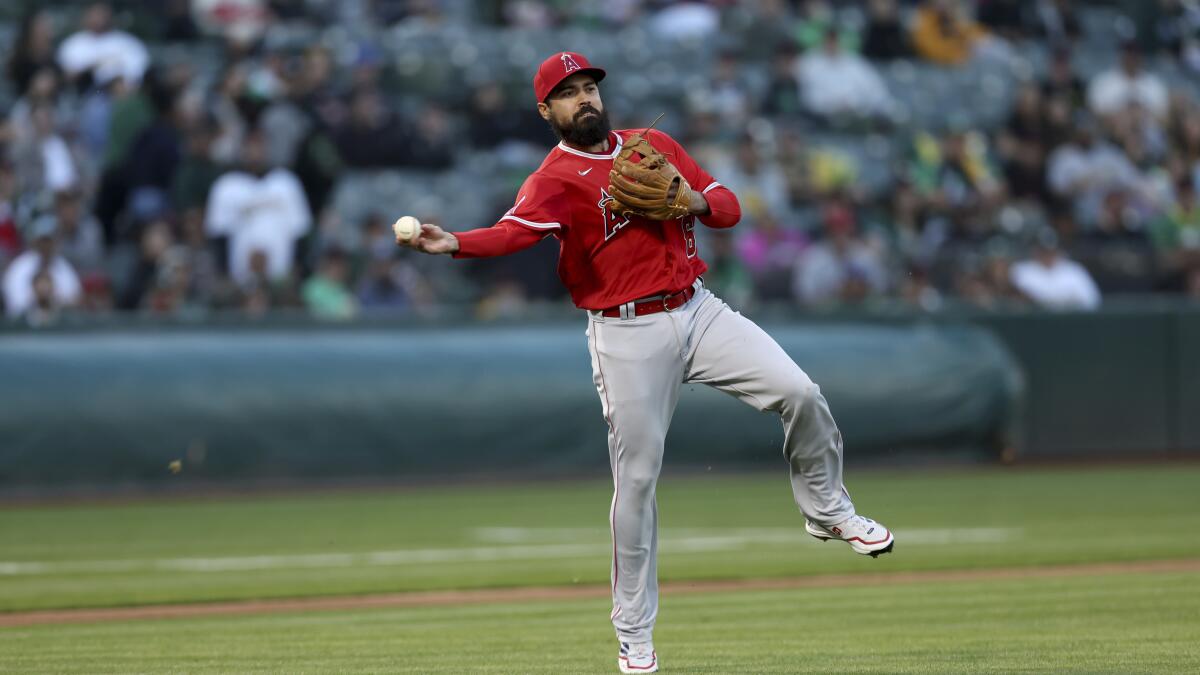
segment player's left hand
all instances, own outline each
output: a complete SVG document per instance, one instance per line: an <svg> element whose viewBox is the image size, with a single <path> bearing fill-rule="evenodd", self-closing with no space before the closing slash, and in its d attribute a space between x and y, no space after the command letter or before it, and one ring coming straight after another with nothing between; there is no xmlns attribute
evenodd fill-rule
<svg viewBox="0 0 1200 675"><path fill-rule="evenodd" d="M670 161L639 134L631 136L614 161L610 176L609 194L615 199L613 211L627 217L633 215L660 221L678 219L691 213L692 191L689 184ZM641 156L641 160L635 163L631 158L635 153Z"/></svg>

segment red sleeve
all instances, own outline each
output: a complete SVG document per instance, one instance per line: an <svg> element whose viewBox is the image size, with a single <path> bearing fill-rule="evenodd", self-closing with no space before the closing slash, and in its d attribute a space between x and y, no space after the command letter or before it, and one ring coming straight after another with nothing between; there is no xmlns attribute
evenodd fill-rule
<svg viewBox="0 0 1200 675"><path fill-rule="evenodd" d="M661 148L694 190L701 192L709 204L710 214L698 217L702 223L713 228L728 228L734 226L740 219L740 205L733 192L719 183L706 171L695 162L681 145L668 135L653 129L650 133L653 140L662 140Z"/></svg>
<svg viewBox="0 0 1200 675"><path fill-rule="evenodd" d="M459 251L453 254L453 258L478 258L508 255L528 248L550 235L506 220L502 220L492 227L454 233L460 244Z"/></svg>
<svg viewBox="0 0 1200 675"><path fill-rule="evenodd" d="M514 205L494 226L455 234L460 244L460 250L454 254L454 258L467 258L490 257L511 254L530 247L549 235L560 235L565 226L569 212L561 184L538 173L533 173L525 182L518 193Z"/></svg>

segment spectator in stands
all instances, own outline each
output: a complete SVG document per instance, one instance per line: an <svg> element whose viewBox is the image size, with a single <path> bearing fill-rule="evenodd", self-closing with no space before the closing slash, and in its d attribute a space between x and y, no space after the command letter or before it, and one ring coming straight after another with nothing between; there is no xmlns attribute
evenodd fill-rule
<svg viewBox="0 0 1200 675"><path fill-rule="evenodd" d="M173 184L175 174L183 155L183 129L186 117L178 104L178 92L186 83L155 77L148 78L142 90L152 108L152 117L148 124L137 133L130 148L130 158L123 172L125 183L132 199L136 199L141 191L153 191L159 195L159 199L165 201Z"/></svg>
<svg viewBox="0 0 1200 675"><path fill-rule="evenodd" d="M797 53L789 44L778 49L771 58L770 78L764 92L764 97L759 106L762 113L772 116L797 117L802 111L801 94L795 72L797 60Z"/></svg>
<svg viewBox="0 0 1200 675"><path fill-rule="evenodd" d="M991 310L1028 304L1028 300L1012 283L1012 272L1013 260L1007 245L1000 241L989 242L981 256L972 252L958 256L958 268L954 282L954 293L970 305Z"/></svg>
<svg viewBox="0 0 1200 675"><path fill-rule="evenodd" d="M821 48L811 50L801 57L797 65L796 75L806 107L809 111L827 121L839 121L847 119L886 119L891 116L894 104L885 84L871 64L861 57L845 50L839 44L837 31L832 29L827 32Z"/></svg>
<svg viewBox="0 0 1200 675"><path fill-rule="evenodd" d="M1106 116L1121 112L1131 106L1138 106L1149 111L1159 120L1164 120L1168 111L1169 97L1165 83L1156 75L1143 69L1141 56L1135 42L1127 42L1122 45L1121 57L1119 66L1099 74L1093 78L1088 88L1088 102L1091 109L1099 115Z"/></svg>
<svg viewBox="0 0 1200 675"><path fill-rule="evenodd" d="M239 283L253 281L251 257L256 251L264 258L262 265L268 278L274 280L287 278L292 272L297 239L310 230L312 218L299 181L291 171L281 167L272 169L267 163L265 141L261 133L255 129L244 140L241 167L221 176L213 186L209 197L206 218L206 230L211 237L223 237L228 239L228 264L230 275Z"/></svg>
<svg viewBox="0 0 1200 675"><path fill-rule="evenodd" d="M990 207L1003 192L1003 185L989 153L986 137L972 130L956 129L938 139L925 132L919 133L914 140L914 156L909 169L909 174L914 186L936 208L959 217L974 215L982 207Z"/></svg>
<svg viewBox="0 0 1200 675"><path fill-rule="evenodd" d="M350 272L347 257L340 249L330 248L323 253L316 273L303 284L301 292L305 305L314 317L322 319L344 320L352 318L357 314L358 306L355 296L349 291L348 284Z"/></svg>
<svg viewBox="0 0 1200 675"><path fill-rule="evenodd" d="M1086 101L1086 88L1081 78L1075 73L1071 58L1070 50L1065 48L1055 48L1053 52L1044 78L1041 83L1044 95L1049 99L1058 96L1065 97L1073 109L1083 107Z"/></svg>
<svg viewBox="0 0 1200 675"><path fill-rule="evenodd" d="M1011 196L1044 204L1049 197L1045 177L1045 157L1047 150L1055 143L1046 110L1041 88L1027 83L1018 91L1016 103L1003 130L998 133L996 146L1003 173Z"/></svg>
<svg viewBox="0 0 1200 675"><path fill-rule="evenodd" d="M58 227L59 249L68 262L84 277L103 274L105 267L105 246L102 227L94 215L87 211L82 194L77 190L67 190L55 193L54 204L54 215Z"/></svg>
<svg viewBox="0 0 1200 675"><path fill-rule="evenodd" d="M212 186L224 171L224 167L213 159L213 147L217 129L215 120L206 115L196 120L187 128L184 143L184 153L172 180L170 191L172 204L181 213L194 209L204 209Z"/></svg>
<svg viewBox="0 0 1200 675"><path fill-rule="evenodd" d="M899 291L900 299L905 303L926 312L935 312L941 309L944 303L941 292L933 285L928 270L922 266L914 264L909 264L906 273L901 281Z"/></svg>
<svg viewBox="0 0 1200 675"><path fill-rule="evenodd" d="M1035 34L1041 37L1053 46L1063 47L1075 41L1081 33L1081 29L1076 7L1068 0L1036 0L1030 19Z"/></svg>
<svg viewBox="0 0 1200 675"><path fill-rule="evenodd" d="M794 32L795 17L787 0L760 0L753 5L753 11L746 13L737 24L739 46L747 60L755 62L766 61L783 50L788 49L795 51L796 36Z"/></svg>
<svg viewBox="0 0 1200 675"><path fill-rule="evenodd" d="M59 71L53 65L37 70L33 75L23 96L16 101L9 112L8 120L12 136L17 139L33 138L36 134L32 117L32 112L35 107L44 106L51 111L52 124L55 130L70 132L73 128L77 112L71 102L65 97L60 95Z"/></svg>
<svg viewBox="0 0 1200 675"><path fill-rule="evenodd" d="M1081 121L1076 128L1073 140L1053 151L1047 163L1047 179L1051 192L1071 209L1080 223L1093 226L1098 222L1106 195L1111 191L1139 189L1140 174L1137 169L1121 151L1110 144L1097 139L1094 127L1086 121Z"/></svg>
<svg viewBox="0 0 1200 675"><path fill-rule="evenodd" d="M986 34L983 28L972 19L961 0L925 0L917 10L912 31L913 46L918 55L927 60L940 65L953 66L962 65L969 61Z"/></svg>
<svg viewBox="0 0 1200 675"><path fill-rule="evenodd" d="M802 0L799 4L799 13L798 20L794 22L795 41L803 51L808 51L820 48L826 38L828 32L832 30L838 33L839 44L848 51L857 53L859 49L859 35L847 22L843 23L838 22L834 4L827 0Z"/></svg>
<svg viewBox="0 0 1200 675"><path fill-rule="evenodd" d="M709 235L706 256L709 269L705 276L705 284L736 309L744 309L752 302L754 295L754 280L748 268L738 256L734 246L735 239L729 230L715 230Z"/></svg>
<svg viewBox="0 0 1200 675"><path fill-rule="evenodd" d="M526 108L518 108L509 104L503 88L497 82L489 81L476 88L472 94L468 121L469 137L472 146L479 149L492 149L506 143L527 143L542 148L551 146L555 141L551 132L539 117Z"/></svg>
<svg viewBox="0 0 1200 675"><path fill-rule="evenodd" d="M351 100L349 117L346 123L335 132L334 137L341 159L349 167L364 169L394 167L409 164L413 153L413 142L407 135L399 119L384 106L381 93L373 88L355 92Z"/></svg>
<svg viewBox="0 0 1200 675"><path fill-rule="evenodd" d="M776 300L790 298L791 286L795 263L809 244L808 236L798 227L781 221L773 214L763 213L754 217L754 226L741 233L735 243L739 259L749 272L754 282L756 296L764 300Z"/></svg>
<svg viewBox="0 0 1200 675"><path fill-rule="evenodd" d="M717 8L704 2L685 1L668 4L649 17L649 26L652 33L665 40L691 41L700 42L717 34L720 29L720 14Z"/></svg>
<svg viewBox="0 0 1200 675"><path fill-rule="evenodd" d="M712 108L722 119L724 123L743 128L752 111L750 98L744 84L745 80L740 71L741 63L737 54L731 51L724 51L718 56L706 88L700 95L705 97Z"/></svg>
<svg viewBox="0 0 1200 675"><path fill-rule="evenodd" d="M1014 286L1036 304L1044 308L1062 310L1093 310L1099 307L1101 301L1100 292L1088 271L1082 266L1066 257L1059 249L1057 237L1052 231L1047 229L1038 234L1032 257L1014 264L1011 269L1011 279Z"/></svg>
<svg viewBox="0 0 1200 675"><path fill-rule="evenodd" d="M117 307L124 310L135 310L148 308L151 293L159 279L163 275L169 251L175 244L175 237L170 223L161 213L159 216L149 219L140 227L137 256L120 276L121 283L117 290Z"/></svg>
<svg viewBox="0 0 1200 675"><path fill-rule="evenodd" d="M104 82L119 79L136 88L149 64L149 54L142 42L132 35L113 28L111 5L107 2L93 2L84 11L81 23L81 30L68 37L59 47L57 56L59 65L70 78L75 79L89 74L94 82Z"/></svg>
<svg viewBox="0 0 1200 675"><path fill-rule="evenodd" d="M883 293L887 288L887 268L880 246L876 243L870 243L858 235L855 215L847 205L835 201L824 205L822 217L826 237L807 249L796 262L793 280L793 295L801 305L817 306L839 303L859 303L871 296Z"/></svg>
<svg viewBox="0 0 1200 675"><path fill-rule="evenodd" d="M57 307L74 307L81 301L82 287L74 268L58 251L57 236L58 226L53 216L45 215L35 220L31 226L28 235L32 247L11 261L4 273L2 283L6 313L10 317L21 317L37 305L39 295L51 294ZM35 278L44 273L48 278L35 289Z"/></svg>
<svg viewBox="0 0 1200 675"><path fill-rule="evenodd" d="M82 179L78 156L75 151L55 128L53 109L45 102L33 106L29 112L32 129L32 136L16 138L11 150L21 191L27 194L48 196L55 192L74 189L80 185Z"/></svg>
<svg viewBox="0 0 1200 675"><path fill-rule="evenodd" d="M366 268L356 289L355 295L360 306L366 311L375 310L400 311L406 309L410 303L404 280L404 269L390 258L369 258L366 263Z"/></svg>
<svg viewBox="0 0 1200 675"><path fill-rule="evenodd" d="M379 257L373 256L368 259L365 272L357 287L356 294L360 306L365 310L385 310L394 312L409 309L423 301L424 282L420 274L413 266L393 257Z"/></svg>
<svg viewBox="0 0 1200 675"><path fill-rule="evenodd" d="M427 104L419 113L411 134L409 152L404 164L408 166L434 171L450 169L454 164L454 139L451 133L450 119L446 110L436 104Z"/></svg>
<svg viewBox="0 0 1200 675"><path fill-rule="evenodd" d="M908 38L900 19L896 0L869 0L867 26L863 46L863 56L874 61L888 61L908 57L911 53Z"/></svg>
<svg viewBox="0 0 1200 675"><path fill-rule="evenodd" d="M7 65L7 74L18 94L25 94L36 73L46 68L56 68L54 56L54 36L53 21L49 13L43 10L36 10L26 14L22 20Z"/></svg>
<svg viewBox="0 0 1200 675"><path fill-rule="evenodd" d="M183 209L180 220L179 255L184 258L189 275L188 284L188 296L198 303L219 306L228 306L233 304L233 298L236 294L236 288L228 278L222 277L218 257L205 232L204 211L202 207Z"/></svg>
<svg viewBox="0 0 1200 675"><path fill-rule="evenodd" d="M993 33L1011 41L1022 39L1027 24L1026 15L1027 0L981 0L978 4L977 12L979 23Z"/></svg>
<svg viewBox="0 0 1200 675"><path fill-rule="evenodd" d="M722 183L738 194L744 212L753 216L766 212L779 216L790 212L788 183L786 175L780 165L772 158L765 158L754 139L747 136L737 145L732 163L718 164L716 171L722 178Z"/></svg>
<svg viewBox="0 0 1200 675"><path fill-rule="evenodd" d="M0 271L2 271L7 263L21 253L23 246L23 238L17 223L18 201L19 197L17 180L12 164L4 157L0 155Z"/></svg>

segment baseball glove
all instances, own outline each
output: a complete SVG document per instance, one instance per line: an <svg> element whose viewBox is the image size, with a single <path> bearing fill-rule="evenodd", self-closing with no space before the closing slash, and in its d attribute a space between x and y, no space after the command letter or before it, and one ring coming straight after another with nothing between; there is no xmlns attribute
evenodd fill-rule
<svg viewBox="0 0 1200 675"><path fill-rule="evenodd" d="M654 220L663 221L681 218L689 214L688 197L691 187L674 166L640 134L634 134L627 141L614 161L610 176L609 192L615 201L612 207L614 212L626 217L635 215ZM635 163L632 158L634 154L641 155L641 160Z"/></svg>

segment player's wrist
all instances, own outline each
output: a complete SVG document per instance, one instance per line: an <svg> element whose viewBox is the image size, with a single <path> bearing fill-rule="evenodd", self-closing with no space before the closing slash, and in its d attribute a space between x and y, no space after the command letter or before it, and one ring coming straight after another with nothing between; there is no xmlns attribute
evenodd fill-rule
<svg viewBox="0 0 1200 675"><path fill-rule="evenodd" d="M711 213L711 208L705 196L700 192L689 188L689 212L694 215L707 215Z"/></svg>

